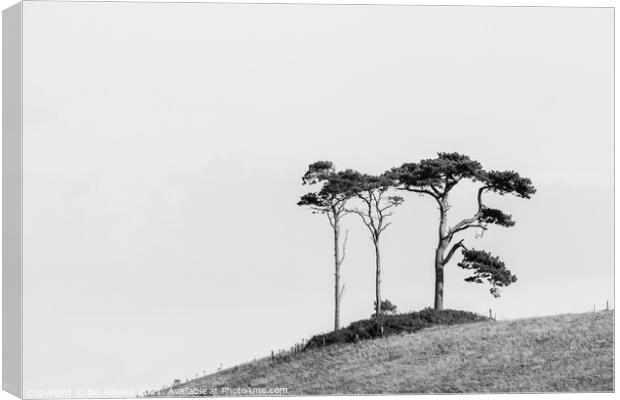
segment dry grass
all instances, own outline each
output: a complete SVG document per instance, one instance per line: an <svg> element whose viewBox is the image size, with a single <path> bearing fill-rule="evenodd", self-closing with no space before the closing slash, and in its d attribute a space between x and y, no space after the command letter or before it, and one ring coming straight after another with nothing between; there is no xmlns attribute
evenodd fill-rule
<svg viewBox="0 0 620 400"><path fill-rule="evenodd" d="M332 346L294 356L288 361L261 360L226 370L191 381L181 386L224 387L287 387L289 394L349 394L481 392L528 392L613 391L613 311L596 313L574 314L496 322L484 322L455 326L431 328L412 334L394 336L352 344Z"/></svg>

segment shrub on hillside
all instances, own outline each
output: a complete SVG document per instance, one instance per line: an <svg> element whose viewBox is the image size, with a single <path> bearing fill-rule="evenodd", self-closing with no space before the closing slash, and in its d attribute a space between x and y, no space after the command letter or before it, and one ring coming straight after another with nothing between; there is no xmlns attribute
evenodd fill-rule
<svg viewBox="0 0 620 400"><path fill-rule="evenodd" d="M389 301L391 300L386 299L381 301L381 313L384 314L395 314L397 310L397 306L394 304ZM377 308L377 303L378 302L374 301L373 306L374 311L376 312ZM375 315L373 313L372 319Z"/></svg>
<svg viewBox="0 0 620 400"><path fill-rule="evenodd" d="M487 318L471 312L456 310L441 310L437 311L431 308L427 308L417 312L413 312L389 315L385 314L365 320L355 321L345 328L325 334L313 336L307 343L305 350L322 347L338 343L353 343L363 340L370 339L402 333L412 333L431 326L438 325L452 325L489 320Z"/></svg>

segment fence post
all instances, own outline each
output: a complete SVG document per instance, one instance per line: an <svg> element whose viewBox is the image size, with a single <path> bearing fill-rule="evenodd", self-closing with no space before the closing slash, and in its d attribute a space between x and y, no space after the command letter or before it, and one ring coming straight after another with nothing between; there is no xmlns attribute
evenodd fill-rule
<svg viewBox="0 0 620 400"><path fill-rule="evenodd" d="M489 319L493 319L492 312L491 308L489 308Z"/></svg>
<svg viewBox="0 0 620 400"><path fill-rule="evenodd" d="M606 311L609 311L609 302L607 299L606 304Z"/></svg>

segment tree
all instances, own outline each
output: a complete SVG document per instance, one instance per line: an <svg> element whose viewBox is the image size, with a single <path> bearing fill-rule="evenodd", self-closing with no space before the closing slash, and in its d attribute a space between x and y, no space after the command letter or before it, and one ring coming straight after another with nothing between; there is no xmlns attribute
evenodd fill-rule
<svg viewBox="0 0 620 400"><path fill-rule="evenodd" d="M345 206L351 195L343 189L343 184L332 162L328 161L319 161L309 165L308 169L302 178L303 185L311 185L323 183L322 188L317 192L310 192L302 196L297 205L309 207L314 214L322 214L326 215L333 231L334 251L335 282L334 307L334 330L338 330L340 326L340 305L345 289L345 285L340 285L340 269L345 257L346 244L348 236L348 231L345 235L344 241L341 248L340 244L341 228L341 219L346 214L346 210Z"/></svg>
<svg viewBox="0 0 620 400"><path fill-rule="evenodd" d="M462 249L463 261L458 264L461 268L472 270L474 274L465 281L481 283L486 279L491 285L491 294L499 296L499 287L508 285L516 281L516 277L506 268L505 264L485 251L469 250L463 245L464 238L452 244L455 235L469 229L479 229L487 231L489 223L505 227L514 226L515 222L511 216L498 209L487 207L483 202L483 195L491 192L501 195L511 194L521 198L529 199L536 191L529 178L522 177L515 171L485 171L480 163L458 153L438 153L438 158L422 160L418 163L406 163L391 171L392 177L398 180L401 189L432 197L439 205L439 218L438 243L435 252L435 285L434 308L440 311L443 307L444 269L458 249ZM463 219L451 227L448 225L449 193L458 183L466 179L480 183L477 193L477 209L472 217Z"/></svg>
<svg viewBox="0 0 620 400"><path fill-rule="evenodd" d="M391 188L395 185L395 181L387 174L376 176L365 174L352 170L347 170L338 174L341 188L349 195L355 195L360 201L360 206L347 209L347 212L353 213L359 216L364 224L369 229L375 252L375 292L376 316L381 315L381 264L380 241L381 235L391 223L387 220L392 214L392 209L402 204L403 197L390 195Z"/></svg>
<svg viewBox="0 0 620 400"><path fill-rule="evenodd" d="M381 301L380 307L382 315L383 314L395 314L397 311L397 306L387 299ZM377 306L377 302L375 300L374 305L375 314L372 316L376 317Z"/></svg>

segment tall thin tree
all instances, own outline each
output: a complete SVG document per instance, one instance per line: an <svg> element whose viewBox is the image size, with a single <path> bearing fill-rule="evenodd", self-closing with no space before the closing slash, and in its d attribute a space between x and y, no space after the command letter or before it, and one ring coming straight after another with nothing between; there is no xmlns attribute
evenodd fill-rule
<svg viewBox="0 0 620 400"><path fill-rule="evenodd" d="M340 326L340 307L346 286L340 284L340 270L345 257L348 230L345 234L344 241L340 245L341 231L341 219L346 213L346 203L353 195L343 189L342 182L338 177L333 163L329 161L319 161L309 165L308 169L302 178L302 183L306 185L323 184L320 190L303 195L297 205L309 207L314 214L322 214L326 215L333 232L334 260L334 330L338 330Z"/></svg>
<svg viewBox="0 0 620 400"><path fill-rule="evenodd" d="M354 194L359 201L360 205L356 207L348 208L347 211L358 215L369 231L375 254L375 313L377 317L382 313L381 286L381 258L380 243L381 235L391 223L387 221L393 213L392 209L403 203L403 197L390 194L395 183L388 173L378 176L365 174L352 170L347 170L338 174L343 182L340 186L349 194Z"/></svg>
<svg viewBox="0 0 620 400"><path fill-rule="evenodd" d="M499 287L508 285L516 281L516 277L506 268L505 264L488 252L465 248L462 239L452 244L455 235L469 229L479 229L487 231L489 223L509 228L515 224L511 216L498 209L487 207L483 202L483 195L492 192L502 195L511 194L528 200L536 191L529 178L522 177L514 171L485 171L480 163L458 153L439 153L437 158L423 160L418 163L406 163L392 170L392 176L397 179L402 189L429 196L435 200L439 207L439 219L438 240L435 252L435 284L434 309L443 310L444 276L444 269L458 249L461 248L464 259L458 265L462 268L472 270L474 274L465 281L481 283L485 280L491 284L491 295L499 296ZM477 208L473 215L460 221L451 227L448 225L449 193L462 180L471 180L480 184L477 193Z"/></svg>

